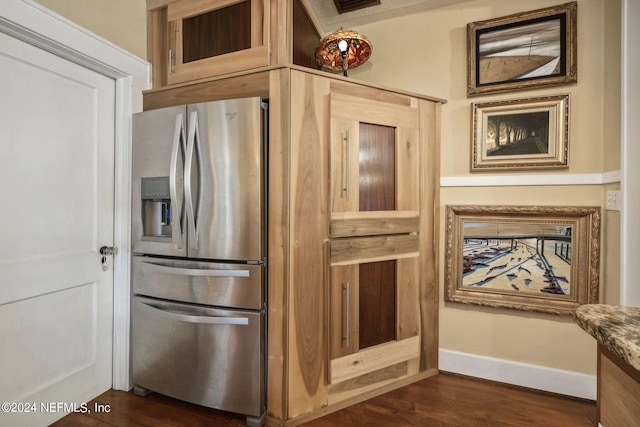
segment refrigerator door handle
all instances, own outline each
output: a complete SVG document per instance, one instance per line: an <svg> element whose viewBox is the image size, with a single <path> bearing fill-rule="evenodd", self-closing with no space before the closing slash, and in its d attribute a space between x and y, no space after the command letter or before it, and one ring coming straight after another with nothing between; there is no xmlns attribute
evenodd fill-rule
<svg viewBox="0 0 640 427"><path fill-rule="evenodd" d="M170 163L169 185L170 197L172 207L172 211L178 213L178 215L172 215L171 219L172 229L172 239L177 249L182 249L183 245L183 235L182 218L180 214L182 211L181 202L178 198L177 189L177 172L179 152L184 152L184 146L185 136L184 129L183 114L179 113L176 117Z"/></svg>
<svg viewBox="0 0 640 427"><path fill-rule="evenodd" d="M208 277L250 277L250 270L214 269L201 269L181 268L146 262L140 262L143 264L150 270L155 272L178 275Z"/></svg>
<svg viewBox="0 0 640 427"><path fill-rule="evenodd" d="M140 308L141 308L151 314L154 314L172 320L190 323L224 325L248 325L250 320L246 317L215 317L209 316L189 315L180 313L176 313L157 308L146 303L140 302Z"/></svg>
<svg viewBox="0 0 640 427"><path fill-rule="evenodd" d="M192 111L190 115L189 124L189 129L187 143L187 148L184 183L185 189L188 231L188 238L192 249L198 249L197 232L197 224L195 214L193 195L192 174L192 168L194 160L194 151L199 149L199 142L198 122L197 111Z"/></svg>

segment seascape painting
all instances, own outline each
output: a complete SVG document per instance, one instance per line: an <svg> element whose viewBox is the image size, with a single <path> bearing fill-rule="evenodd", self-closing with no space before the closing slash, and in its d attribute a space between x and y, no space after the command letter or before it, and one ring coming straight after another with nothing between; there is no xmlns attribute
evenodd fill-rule
<svg viewBox="0 0 640 427"><path fill-rule="evenodd" d="M463 287L481 287L487 290L496 290L540 294L570 295L572 291L571 268L572 246L572 228L571 224L555 223L463 222Z"/></svg>

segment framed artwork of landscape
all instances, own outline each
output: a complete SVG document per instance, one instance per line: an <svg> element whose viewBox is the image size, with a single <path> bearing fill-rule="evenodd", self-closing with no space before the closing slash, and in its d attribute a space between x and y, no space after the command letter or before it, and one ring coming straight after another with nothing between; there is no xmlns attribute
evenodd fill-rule
<svg viewBox="0 0 640 427"><path fill-rule="evenodd" d="M446 232L445 273L446 301L557 314L569 314L581 304L597 303L599 290L600 207L493 206L447 206Z"/></svg>
<svg viewBox="0 0 640 427"><path fill-rule="evenodd" d="M535 169L568 168L569 116L569 95L555 95L543 97L478 103L472 103L472 149L471 172L523 169Z"/></svg>
<svg viewBox="0 0 640 427"><path fill-rule="evenodd" d="M577 1L556 6L467 24L468 74L467 92L469 96L577 82Z"/></svg>

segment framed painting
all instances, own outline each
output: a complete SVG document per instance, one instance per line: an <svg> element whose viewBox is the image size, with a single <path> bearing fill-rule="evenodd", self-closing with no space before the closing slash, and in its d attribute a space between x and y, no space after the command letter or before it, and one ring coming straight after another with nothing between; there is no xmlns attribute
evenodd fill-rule
<svg viewBox="0 0 640 427"><path fill-rule="evenodd" d="M446 301L557 314L570 314L581 304L597 303L599 291L600 207L495 206L446 206L446 232L445 273Z"/></svg>
<svg viewBox="0 0 640 427"><path fill-rule="evenodd" d="M568 168L569 116L569 95L552 96L503 101L497 101L472 104L472 151L471 172L522 169L535 169Z"/></svg>
<svg viewBox="0 0 640 427"><path fill-rule="evenodd" d="M468 74L467 96L509 91L577 82L577 1L556 6L467 24Z"/></svg>

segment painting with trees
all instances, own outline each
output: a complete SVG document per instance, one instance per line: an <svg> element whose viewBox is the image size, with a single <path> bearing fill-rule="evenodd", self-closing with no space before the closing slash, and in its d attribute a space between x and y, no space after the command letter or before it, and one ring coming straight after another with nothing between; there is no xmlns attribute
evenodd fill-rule
<svg viewBox="0 0 640 427"><path fill-rule="evenodd" d="M471 172L494 170L519 169L568 168L569 95L553 96L472 104L472 157Z"/></svg>

